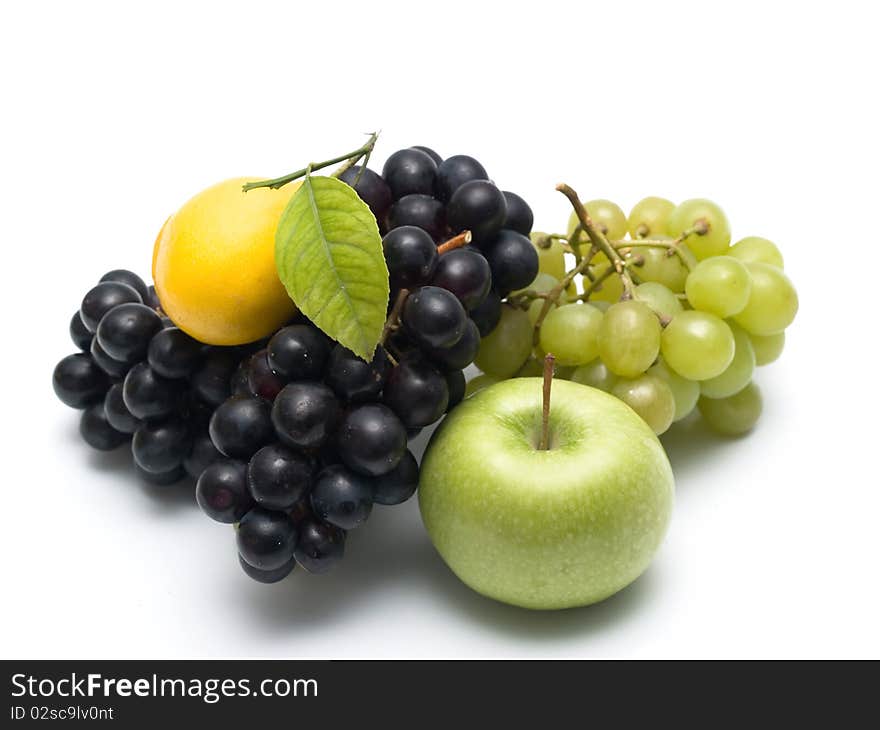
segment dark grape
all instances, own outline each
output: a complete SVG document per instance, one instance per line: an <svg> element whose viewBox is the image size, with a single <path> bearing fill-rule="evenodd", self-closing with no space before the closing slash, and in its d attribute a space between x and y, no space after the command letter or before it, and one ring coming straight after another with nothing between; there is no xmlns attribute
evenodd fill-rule
<svg viewBox="0 0 880 730"><path fill-rule="evenodd" d="M187 473L192 477L197 479L206 468L213 463L223 458L223 456L214 445L208 432L203 432L194 437L191 449L189 453L184 460L183 465Z"/></svg>
<svg viewBox="0 0 880 730"><path fill-rule="evenodd" d="M133 416L125 405L123 397L123 387L122 383L115 383L110 387L105 397L103 405L107 419L111 426L118 431L127 434L133 434L141 425L141 421Z"/></svg>
<svg viewBox="0 0 880 730"><path fill-rule="evenodd" d="M288 380L315 380L321 377L331 350L331 343L327 337L314 326L300 324L286 327L278 331L268 342L268 363L273 370Z"/></svg>
<svg viewBox="0 0 880 730"><path fill-rule="evenodd" d="M482 303L470 311L470 317L477 327L481 337L486 337L494 330L500 320L502 301L498 293L494 291L490 291Z"/></svg>
<svg viewBox="0 0 880 730"><path fill-rule="evenodd" d="M109 422L104 411L103 403L98 402L87 408L83 412L80 419L79 430L82 437L86 443L97 450L108 451L115 449L128 439L128 435L116 430Z"/></svg>
<svg viewBox="0 0 880 730"><path fill-rule="evenodd" d="M336 441L340 459L349 468L366 475L375 476L386 473L395 467L406 449L406 431L400 420L389 407L379 404L361 405L346 413L342 419Z"/></svg>
<svg viewBox="0 0 880 730"><path fill-rule="evenodd" d="M419 466L413 454L407 449L396 468L386 474L373 479L373 500L376 504L387 505L396 505L404 502L412 496L417 488L419 480Z"/></svg>
<svg viewBox="0 0 880 730"><path fill-rule="evenodd" d="M191 378L191 389L205 402L216 407L223 403L231 393L231 378L239 363L239 356L228 350L216 348L210 350L202 365Z"/></svg>
<svg viewBox="0 0 880 730"><path fill-rule="evenodd" d="M238 559L241 567L247 576L260 583L269 584L277 583L285 578L295 569L297 562L295 558L293 558L279 568L271 570L263 570L252 566L239 555Z"/></svg>
<svg viewBox="0 0 880 730"><path fill-rule="evenodd" d="M526 287L533 281L538 272L539 264L538 254L528 237L514 231L505 229L483 247L492 272L493 287L501 294Z"/></svg>
<svg viewBox="0 0 880 730"><path fill-rule="evenodd" d="M314 517L311 506L310 497L307 493L299 500L295 503L288 513L294 524L298 525L304 521Z"/></svg>
<svg viewBox="0 0 880 730"><path fill-rule="evenodd" d="M184 378L193 374L201 362L203 345L183 331L176 327L168 327L155 334L149 344L147 358L150 365L156 372L165 377L172 378Z"/></svg>
<svg viewBox="0 0 880 730"><path fill-rule="evenodd" d="M136 473L144 480L154 485L165 486L177 483L186 476L186 473L181 465L169 471L160 473L153 473L145 470L135 462L133 465Z"/></svg>
<svg viewBox="0 0 880 730"><path fill-rule="evenodd" d="M389 216L389 228L393 229L403 226L416 226L427 232L434 241L438 242L445 238L447 230L445 212L443 204L429 195L419 194L409 194L397 200L392 207Z"/></svg>
<svg viewBox="0 0 880 730"><path fill-rule="evenodd" d="M132 452L136 463L144 470L155 473L167 472L182 465L192 446L192 436L186 423L178 418L170 418L162 421L153 421L142 424L134 434L132 442Z"/></svg>
<svg viewBox="0 0 880 730"><path fill-rule="evenodd" d="M297 528L286 514L264 509L258 506L248 511L240 520L236 536L240 556L250 565L261 570L276 570L287 564L293 558L298 535Z"/></svg>
<svg viewBox="0 0 880 730"><path fill-rule="evenodd" d="M230 379L229 389L231 395L253 395L250 388L249 380L248 361L244 360L238 366Z"/></svg>
<svg viewBox="0 0 880 730"><path fill-rule="evenodd" d="M149 285L147 292L147 296L144 300L143 304L144 303L148 306L153 309L159 309L161 305L154 285Z"/></svg>
<svg viewBox="0 0 880 730"><path fill-rule="evenodd" d="M464 335L457 343L448 348L434 348L424 351L431 361L444 371L462 370L474 361L479 350L480 344L480 334L476 324L468 319Z"/></svg>
<svg viewBox="0 0 880 730"><path fill-rule="evenodd" d="M112 378L123 378L132 367L131 363L119 361L109 356L101 346L96 336L92 341L89 352L94 362L108 375Z"/></svg>
<svg viewBox="0 0 880 730"><path fill-rule="evenodd" d="M299 536L295 552L296 561L309 572L315 574L325 573L343 558L344 553L345 539L345 532L337 526L317 520L313 518L304 520L299 526Z"/></svg>
<svg viewBox="0 0 880 730"><path fill-rule="evenodd" d="M219 406L212 416L209 425L209 433L214 444L221 453L232 458L249 459L258 449L274 440L274 436L270 414L272 406L263 399L253 396L232 396Z"/></svg>
<svg viewBox="0 0 880 730"><path fill-rule="evenodd" d="M413 145L412 149L420 150L429 156L438 165L444 160L437 152L430 148L425 146L419 145Z"/></svg>
<svg viewBox="0 0 880 730"><path fill-rule="evenodd" d="M246 465L240 461L221 458L206 466L199 476L196 485L196 499L203 512L216 521L229 524L237 522L255 505L247 488Z"/></svg>
<svg viewBox="0 0 880 730"><path fill-rule="evenodd" d="M434 273L438 260L437 247L431 235L425 229L415 226L408 225L395 228L384 236L382 243L392 289L411 288L426 284Z"/></svg>
<svg viewBox="0 0 880 730"><path fill-rule="evenodd" d="M446 377L449 394L449 400L446 412L450 411L463 400L466 390L466 378L462 370L447 372Z"/></svg>
<svg viewBox="0 0 880 730"><path fill-rule="evenodd" d="M261 349L248 359L248 386L251 393L271 401L275 398L288 381L282 377L275 373L270 365L266 349Z"/></svg>
<svg viewBox="0 0 880 730"><path fill-rule="evenodd" d="M485 257L478 251L469 247L465 247L449 251L440 257L430 284L450 291L457 297L466 310L474 309L484 300L492 286L492 277L490 267Z"/></svg>
<svg viewBox="0 0 880 730"><path fill-rule="evenodd" d="M355 165L344 172L339 178L341 180L355 189L361 199L366 203L381 226L387 217L392 203L391 190L379 174L368 168L360 175L360 180L355 184L361 166Z"/></svg>
<svg viewBox="0 0 880 730"><path fill-rule="evenodd" d="M336 426L340 409L339 404L332 390L322 383L304 382L296 382L288 385L278 394L272 407L271 419L279 439L290 447L311 449L321 447Z"/></svg>
<svg viewBox="0 0 880 730"><path fill-rule="evenodd" d="M329 356L325 377L325 381L340 399L351 402L362 402L374 399L381 391L390 366L386 353L382 347L377 347L372 361L368 363L341 345L336 345Z"/></svg>
<svg viewBox="0 0 880 730"><path fill-rule="evenodd" d="M76 311L72 317L70 322L69 329L70 336L75 345L84 352L88 352L90 348L93 337L92 333L86 328L81 318L79 311Z"/></svg>
<svg viewBox="0 0 880 730"><path fill-rule="evenodd" d="M467 314L456 296L447 290L434 286L425 286L414 291L407 298L402 308L401 321L407 333L415 343L423 347L448 347L454 345L463 335L467 321Z"/></svg>
<svg viewBox="0 0 880 730"><path fill-rule="evenodd" d="M106 314L99 323L96 337L106 353L117 360L133 363L146 357L151 340L162 328L162 323L158 314L147 306L139 303L126 303L115 307Z"/></svg>
<svg viewBox="0 0 880 730"><path fill-rule="evenodd" d="M504 195L492 182L485 180L473 180L462 184L453 194L447 206L447 221L452 233L458 233L467 229L472 232L474 241L479 243L493 237L501 228L508 212Z"/></svg>
<svg viewBox="0 0 880 730"><path fill-rule="evenodd" d="M410 148L397 151L390 156L384 165L382 175L391 190L392 200L397 200L406 195L415 193L429 195L433 192L437 170L437 164L429 155L422 151Z"/></svg>
<svg viewBox="0 0 880 730"><path fill-rule="evenodd" d="M83 408L102 399L111 384L105 372L101 370L88 354L82 353L77 353L64 358L57 364L53 374L53 388L56 395L64 404L74 408Z"/></svg>
<svg viewBox="0 0 880 730"><path fill-rule="evenodd" d="M368 478L353 472L341 465L325 467L317 476L311 494L311 503L314 513L321 519L345 530L353 529L366 521L372 509L372 498L373 488L371 482Z"/></svg>
<svg viewBox="0 0 880 730"><path fill-rule="evenodd" d="M136 290L126 284L115 282L103 282L92 288L83 299L80 310L81 319L88 330L93 333L97 330L99 322L113 308L125 303L142 303L141 297Z"/></svg>
<svg viewBox="0 0 880 730"><path fill-rule="evenodd" d="M445 377L435 368L422 359L409 359L402 361L391 370L383 394L383 402L392 409L406 428L420 428L435 422L446 412L449 393Z"/></svg>
<svg viewBox="0 0 880 730"><path fill-rule="evenodd" d="M248 466L247 477L250 492L256 502L264 508L282 511L291 509L308 492L315 469L313 458L279 444L270 444L257 451L251 459Z"/></svg>
<svg viewBox="0 0 880 730"><path fill-rule="evenodd" d="M123 396L125 404L132 415L139 419L146 419L162 417L172 413L179 407L183 394L183 385L182 381L167 379L154 372L147 362L141 362L134 366L126 376L123 386Z"/></svg>
<svg viewBox="0 0 880 730"><path fill-rule="evenodd" d="M507 213L502 227L506 229L510 229L527 236L530 234L533 226L534 218L533 213L530 207L523 198L515 193L508 191L502 191L507 204Z"/></svg>
<svg viewBox="0 0 880 730"><path fill-rule="evenodd" d="M135 273L128 270L120 269L116 269L108 272L101 277L100 282L116 282L125 284L136 290L143 301L146 302L149 296L149 290L143 279Z"/></svg>
<svg viewBox="0 0 880 730"><path fill-rule="evenodd" d="M446 159L437 166L437 180L435 188L437 197L442 201L449 201L456 190L464 183L475 180L488 180L488 175L484 167L475 159L466 155L455 155Z"/></svg>

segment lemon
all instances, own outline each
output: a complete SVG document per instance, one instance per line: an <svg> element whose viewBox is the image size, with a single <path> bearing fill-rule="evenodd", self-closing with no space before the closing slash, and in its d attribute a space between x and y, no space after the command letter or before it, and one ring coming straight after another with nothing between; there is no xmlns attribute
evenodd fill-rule
<svg viewBox="0 0 880 730"><path fill-rule="evenodd" d="M255 341L271 334L292 317L297 310L277 276L274 253L275 229L282 212L300 183L289 184L278 190L259 188L246 193L241 190L245 182L262 179L255 176L223 181L196 194L165 222L156 240L153 255L153 279L162 308L176 325L201 342L216 345L237 345Z"/></svg>

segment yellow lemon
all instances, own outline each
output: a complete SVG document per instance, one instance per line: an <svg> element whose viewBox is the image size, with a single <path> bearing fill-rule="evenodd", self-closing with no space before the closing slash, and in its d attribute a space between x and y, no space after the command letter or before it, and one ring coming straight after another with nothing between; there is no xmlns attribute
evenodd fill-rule
<svg viewBox="0 0 880 730"><path fill-rule="evenodd" d="M176 325L201 342L216 345L234 345L248 343L270 335L293 316L296 309L277 276L274 252L275 231L280 215L300 183L289 184L278 190L259 188L246 193L241 190L243 183L263 178L247 177L226 180L198 193L165 222L156 240L153 255L153 279L162 308Z"/></svg>

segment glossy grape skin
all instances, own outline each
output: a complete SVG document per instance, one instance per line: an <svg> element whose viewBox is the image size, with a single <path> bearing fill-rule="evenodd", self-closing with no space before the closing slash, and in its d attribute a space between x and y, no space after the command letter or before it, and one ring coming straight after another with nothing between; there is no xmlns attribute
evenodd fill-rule
<svg viewBox="0 0 880 730"><path fill-rule="evenodd" d="M446 373L445 378L446 378L449 395L448 399L447 412L451 411L465 397L466 389L466 379L463 370L457 370Z"/></svg>
<svg viewBox="0 0 880 730"><path fill-rule="evenodd" d="M168 486L179 482L187 475L182 467L177 467L167 472L159 473L152 473L142 469L135 461L133 468L136 474L143 480L152 485L163 486Z"/></svg>
<svg viewBox="0 0 880 730"><path fill-rule="evenodd" d="M192 435L186 423L178 418L170 418L165 420L143 423L134 434L132 441L132 452L136 463L146 471L154 473L164 473L181 466L192 446Z"/></svg>
<svg viewBox="0 0 880 730"><path fill-rule="evenodd" d="M498 379L486 374L480 374L467 382L465 397L471 397L481 390L491 386L499 381Z"/></svg>
<svg viewBox="0 0 880 730"><path fill-rule="evenodd" d="M733 396L721 399L714 399L701 397L698 403L698 408L705 422L714 430L722 435L737 436L745 433L752 429L760 417L763 405L761 391L753 381Z"/></svg>
<svg viewBox="0 0 880 730"><path fill-rule="evenodd" d="M489 263L483 255L476 250L468 247L451 250L440 256L430 284L445 289L453 293L459 300L464 308L469 311L480 305L492 287L492 274Z"/></svg>
<svg viewBox="0 0 880 730"><path fill-rule="evenodd" d="M412 358L401 361L390 372L383 393L383 401L398 417L407 429L422 428L438 420L448 409L449 392L445 377L441 372L423 359Z"/></svg>
<svg viewBox="0 0 880 730"><path fill-rule="evenodd" d="M183 392L183 381L167 379L154 372L146 362L141 362L131 368L125 378L123 385L123 395L125 404L131 414L140 420L164 417L174 412L179 406Z"/></svg>
<svg viewBox="0 0 880 730"><path fill-rule="evenodd" d="M472 180L463 184L454 192L447 205L446 213L448 225L454 234L470 229L475 242L485 241L496 235L501 229L507 214L507 206L504 194L489 180Z"/></svg>
<svg viewBox="0 0 880 730"><path fill-rule="evenodd" d="M154 285L149 285L147 291L147 297L143 301L144 304L155 310L161 309L161 305Z"/></svg>
<svg viewBox="0 0 880 730"><path fill-rule="evenodd" d="M236 541L240 557L251 566L263 570L277 570L288 564L294 557L294 552L298 537L298 530L288 515L256 506L241 517L236 533Z"/></svg>
<svg viewBox="0 0 880 730"><path fill-rule="evenodd" d="M704 234L693 233L686 238L686 243L698 260L725 254L729 248L731 238L729 222L722 209L713 202L703 199L689 199L680 204L670 213L667 223L666 233L676 239L699 223L708 224L708 231Z"/></svg>
<svg viewBox="0 0 880 730"><path fill-rule="evenodd" d="M284 327L272 336L267 346L268 366L286 380L315 380L321 378L330 354L332 343L325 335L316 328L308 325L297 324Z"/></svg>
<svg viewBox="0 0 880 730"><path fill-rule="evenodd" d="M147 359L150 365L158 374L168 378L185 378L194 373L202 361L202 344L175 326L160 330L154 335L149 343L147 354Z"/></svg>
<svg viewBox="0 0 880 730"><path fill-rule="evenodd" d="M661 349L664 360L669 367L684 378L691 380L706 380L720 375L732 362L735 351L735 343L733 334L729 326L723 320L709 313L696 311L684 311L672 319L663 332Z"/></svg>
<svg viewBox="0 0 880 730"><path fill-rule="evenodd" d="M702 261L693 269L687 279L685 290L689 302L694 309L710 312L721 318L726 318L741 312L748 302L751 289L751 276L743 263L730 256L716 256Z"/></svg>
<svg viewBox="0 0 880 730"><path fill-rule="evenodd" d="M427 284L435 272L438 262L437 247L433 238L425 229L415 226L402 226L395 228L385 235L382 242L384 255L389 272L389 281L392 289L412 288Z"/></svg>
<svg viewBox="0 0 880 730"><path fill-rule="evenodd" d="M648 374L658 377L666 383L672 393L675 403L675 411L672 422L679 422L693 411L700 396L700 387L699 383L684 378L676 373L667 366L661 357L657 363L648 370Z"/></svg>
<svg viewBox="0 0 880 730"><path fill-rule="evenodd" d="M214 445L208 432L203 432L195 436L189 453L184 460L183 466L189 476L198 479L204 470L213 463L224 458L222 454Z"/></svg>
<svg viewBox="0 0 880 730"><path fill-rule="evenodd" d="M610 371L600 358L597 358L591 362L577 367L571 375L570 379L575 382L602 390L606 392L611 392L619 377Z"/></svg>
<svg viewBox="0 0 880 730"><path fill-rule="evenodd" d="M146 302L149 296L149 291L147 285L141 277L132 271L121 269L112 270L103 275L98 283L109 282L115 282L125 284L136 290L143 302Z"/></svg>
<svg viewBox="0 0 880 730"><path fill-rule="evenodd" d="M647 305L637 301L625 301L612 305L605 313L599 328L598 339L599 354L602 360L611 371L620 376L634 378L647 370L656 359L660 346L661 325L656 315Z"/></svg>
<svg viewBox="0 0 880 730"><path fill-rule="evenodd" d="M231 393L231 379L239 364L239 357L228 350L218 348L210 350L201 366L193 375L190 381L191 388L205 403L217 407L225 401Z"/></svg>
<svg viewBox="0 0 880 730"><path fill-rule="evenodd" d="M335 428L339 419L340 405L332 390L324 383L302 382L294 382L284 387L275 400L271 410L271 422L280 441L291 448L313 449L319 448L327 439Z"/></svg>
<svg viewBox="0 0 880 730"><path fill-rule="evenodd" d="M70 321L69 328L70 337L74 344L83 352L89 352L90 346L94 335L87 329L82 320L78 310L73 315Z"/></svg>
<svg viewBox="0 0 880 730"><path fill-rule="evenodd" d="M594 225L610 240L619 240L625 237L627 230L627 217L621 208L611 201L603 199L597 199L583 203ZM568 233L570 238L580 222L576 214L573 210L569 218ZM581 241L586 240L586 235L582 232Z"/></svg>
<svg viewBox="0 0 880 730"><path fill-rule="evenodd" d="M263 447L255 453L248 464L247 479L249 490L253 498L261 507L281 511L289 510L307 493L316 470L314 460L309 456L276 443Z"/></svg>
<svg viewBox="0 0 880 730"><path fill-rule="evenodd" d="M655 247L634 245L630 253L624 257L628 260L639 257L642 263L634 269L641 282L655 282L663 285L675 293L684 292L689 271L678 255L668 256L668 249ZM690 259L694 257L685 245L681 245L682 253ZM657 240L662 240L664 236L656 236ZM692 263L696 263L695 258Z"/></svg>
<svg viewBox="0 0 880 730"><path fill-rule="evenodd" d="M419 194L410 194L401 198L394 203L389 214L388 220L390 229L406 226L413 226L421 228L429 234L435 242L439 242L446 238L447 226L447 216L446 211L442 203L429 195Z"/></svg>
<svg viewBox="0 0 880 730"><path fill-rule="evenodd" d="M754 236L744 238L733 244L727 254L745 263L764 263L776 266L780 269L784 268L784 259L778 248L772 242L765 238Z"/></svg>
<svg viewBox="0 0 880 730"><path fill-rule="evenodd" d="M481 371L497 379L506 379L512 377L526 361L532 352L533 342L533 328L527 314L520 309L504 305L498 324L490 334L482 339L475 363Z"/></svg>
<svg viewBox="0 0 880 730"><path fill-rule="evenodd" d="M442 201L449 201L456 190L464 183L475 180L488 180L488 175L484 167L475 159L466 155L455 155L446 159L438 165L435 192L436 196Z"/></svg>
<svg viewBox="0 0 880 730"><path fill-rule="evenodd" d="M386 351L381 347L377 347L372 360L368 363L341 345L336 345L329 355L325 376L325 381L341 400L352 402L361 402L371 400L381 392L390 367Z"/></svg>
<svg viewBox="0 0 880 730"><path fill-rule="evenodd" d="M413 194L431 195L434 191L434 187L438 169L437 163L427 154L420 150L410 148L399 150L392 154L386 162L383 168L382 176L391 191L392 199L396 201L406 195Z"/></svg>
<svg viewBox="0 0 880 730"><path fill-rule="evenodd" d="M397 466L391 472L373 479L373 503L390 506L400 504L408 500L416 491L419 479L419 466L412 452L407 450Z"/></svg>
<svg viewBox="0 0 880 730"><path fill-rule="evenodd" d="M295 552L296 561L311 574L322 574L327 572L344 557L345 531L334 525L312 518L307 518L299 524L299 536Z"/></svg>
<svg viewBox="0 0 880 730"><path fill-rule="evenodd" d="M604 317L603 313L589 304L569 304L550 311L542 323L540 337L540 346L545 352L552 353L561 366L575 366L587 364L599 356L598 335Z"/></svg>
<svg viewBox="0 0 880 730"><path fill-rule="evenodd" d="M639 201L632 209L627 219L627 228L632 239L645 238L653 238L657 235L665 235L668 219L675 206L673 202L663 198L654 196L649 196Z"/></svg>
<svg viewBox="0 0 880 730"><path fill-rule="evenodd" d="M500 296L494 291L490 291L481 303L469 312L470 318L476 325L481 337L487 337L495 328L500 320L502 308L502 301Z"/></svg>
<svg viewBox="0 0 880 730"><path fill-rule="evenodd" d="M414 291L407 298L402 308L401 321L405 331L413 341L421 347L430 348L452 347L462 336L467 325L467 315L459 300L450 292L435 286L425 286Z"/></svg>
<svg viewBox="0 0 880 730"><path fill-rule="evenodd" d="M358 195L367 205L381 226L386 219L390 210L392 202L391 190L379 174L368 168L364 169L356 185L355 183L362 166L356 165L348 169L340 175L339 179L355 189Z"/></svg>
<svg viewBox="0 0 880 730"><path fill-rule="evenodd" d="M110 379L86 353L77 353L64 358L57 364L53 374L53 388L56 395L64 404L70 407L80 409L102 400L110 385Z"/></svg>
<svg viewBox="0 0 880 730"><path fill-rule="evenodd" d="M311 494L311 505L316 516L329 523L345 530L353 529L364 523L372 512L373 498L373 487L370 479L341 465L325 467L317 476Z"/></svg>
<svg viewBox="0 0 880 730"><path fill-rule="evenodd" d="M125 362L121 362L109 356L102 348L97 338L93 338L89 353L95 363L101 369L110 377L116 379L123 378L130 369L132 364Z"/></svg>
<svg viewBox="0 0 880 730"><path fill-rule="evenodd" d="M677 296L668 288L662 284L650 280L635 287L634 292L634 298L650 307L656 313L662 317L669 319L684 310L681 302Z"/></svg>
<svg viewBox="0 0 880 730"><path fill-rule="evenodd" d="M514 231L503 229L493 238L485 243L483 248L491 270L493 287L501 294L526 287L533 281L539 270L538 254L530 239Z"/></svg>
<svg viewBox="0 0 880 730"><path fill-rule="evenodd" d="M92 288L86 295L82 301L80 312L81 319L86 328L92 333L96 332L101 319L112 309L124 303L143 303L137 291L128 285L117 282L103 282Z"/></svg>
<svg viewBox="0 0 880 730"><path fill-rule="evenodd" d="M139 303L124 303L113 308L102 319L97 327L96 337L104 351L111 357L119 361L134 362L145 358L152 337L162 329L162 323L158 314L147 306Z"/></svg>
<svg viewBox="0 0 880 730"><path fill-rule="evenodd" d="M669 428L673 421L676 408L673 394L667 383L658 377L649 374L645 374L633 379L624 378L618 381L611 391L613 395L625 403L637 413L657 435L664 433Z"/></svg>
<svg viewBox="0 0 880 730"><path fill-rule="evenodd" d="M245 463L234 459L221 458L206 466L198 477L195 490L197 502L206 515L217 522L228 524L237 523L254 506L254 502L248 490L246 474L247 470Z"/></svg>
<svg viewBox="0 0 880 730"><path fill-rule="evenodd" d="M123 387L122 383L115 383L109 389L106 394L103 404L104 410L108 423L117 431L126 434L133 434L141 425L141 421L133 416L125 405L123 397Z"/></svg>
<svg viewBox="0 0 880 730"><path fill-rule="evenodd" d="M281 376L273 371L268 359L268 353L266 349L261 349L252 355L248 360L247 372L248 382L248 388L251 393L267 400L272 401L287 383L288 379Z"/></svg>
<svg viewBox="0 0 880 730"><path fill-rule="evenodd" d="M752 286L748 302L743 310L732 317L736 322L751 334L767 336L781 332L793 322L799 305L797 292L789 279L781 269L770 264L749 262L745 265L751 276Z"/></svg>
<svg viewBox="0 0 880 730"><path fill-rule="evenodd" d="M502 191L507 205L507 213L501 228L513 230L525 236L529 236L531 232L534 221L534 216L530 207L522 197L515 193L508 191Z"/></svg>
<svg viewBox="0 0 880 730"><path fill-rule="evenodd" d="M442 163L443 159L436 151L429 147L421 145L414 145L410 148L422 151L430 157L438 166Z"/></svg>
<svg viewBox="0 0 880 730"><path fill-rule="evenodd" d="M263 399L253 396L232 396L216 409L210 420L209 433L216 448L227 457L247 460L260 448L274 440L273 420L270 416L270 404Z"/></svg>
<svg viewBox="0 0 880 730"><path fill-rule="evenodd" d="M128 435L116 430L109 422L105 413L103 403L98 402L86 408L80 417L79 430L81 436L86 443L93 448L102 451L112 451L128 440Z"/></svg>
<svg viewBox="0 0 880 730"><path fill-rule="evenodd" d="M717 376L700 382L700 390L702 395L711 398L724 398L733 395L746 386L751 380L756 364L754 349L747 333L734 323L728 323L734 336L735 348L734 358L724 372Z"/></svg>
<svg viewBox="0 0 880 730"><path fill-rule="evenodd" d="M287 563L278 568L271 570L262 570L251 565L239 555L238 558L240 566L245 574L250 578L260 583L267 584L271 584L278 583L292 573L296 567L298 561L294 558L290 559Z"/></svg>
<svg viewBox="0 0 880 730"><path fill-rule="evenodd" d="M370 476L377 476L386 473L396 467L406 449L407 437L406 429L401 421L389 407L381 404L366 404L358 406L343 415L335 441L341 462L354 471Z"/></svg>
<svg viewBox="0 0 880 730"><path fill-rule="evenodd" d="M473 362L479 350L481 340L479 331L476 325L472 320L468 320L464 333L457 343L448 348L424 349L425 355L442 371L446 372L464 369Z"/></svg>
<svg viewBox="0 0 880 730"><path fill-rule="evenodd" d="M785 343L785 333L781 332L776 334L763 336L759 335L749 334L749 338L752 344L755 354L757 367L769 364L773 362L782 354Z"/></svg>

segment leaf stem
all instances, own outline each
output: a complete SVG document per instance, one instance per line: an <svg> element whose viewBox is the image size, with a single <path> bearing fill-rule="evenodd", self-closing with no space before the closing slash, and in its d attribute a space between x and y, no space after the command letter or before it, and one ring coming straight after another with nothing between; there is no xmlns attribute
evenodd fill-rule
<svg viewBox="0 0 880 730"><path fill-rule="evenodd" d="M542 403L542 428L539 446L539 450L548 450L549 446L549 431L550 401L552 381L554 369L555 357L552 353L547 353L544 359L543 376Z"/></svg>

